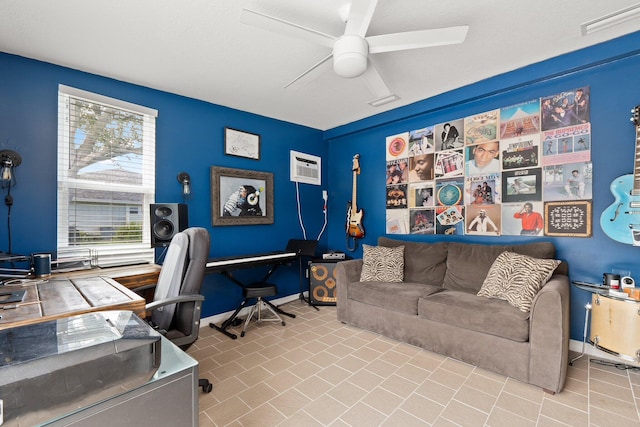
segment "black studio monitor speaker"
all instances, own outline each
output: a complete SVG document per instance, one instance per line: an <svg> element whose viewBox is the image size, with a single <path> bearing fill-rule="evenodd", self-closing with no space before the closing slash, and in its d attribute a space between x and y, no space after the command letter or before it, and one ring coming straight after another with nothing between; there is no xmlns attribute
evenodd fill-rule
<svg viewBox="0 0 640 427"><path fill-rule="evenodd" d="M188 210L186 204L170 203L150 204L151 244L152 247L164 247L168 246L175 234L188 228Z"/></svg>

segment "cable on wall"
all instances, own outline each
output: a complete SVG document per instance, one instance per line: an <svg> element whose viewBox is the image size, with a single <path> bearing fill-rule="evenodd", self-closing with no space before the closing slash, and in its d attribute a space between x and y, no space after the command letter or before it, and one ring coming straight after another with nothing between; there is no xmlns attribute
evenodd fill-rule
<svg viewBox="0 0 640 427"><path fill-rule="evenodd" d="M296 196L297 208L299 223L303 233L303 236L304 240L307 240L306 233L306 229L305 229L302 217L301 210L300 197L299 188L299 184L296 180Z"/></svg>
<svg viewBox="0 0 640 427"><path fill-rule="evenodd" d="M322 228L318 235L317 240L319 241L326 228L328 220L328 210L327 208L328 194L326 190L324 190L323 193L323 197L324 201L323 210L324 220Z"/></svg>
<svg viewBox="0 0 640 427"><path fill-rule="evenodd" d="M299 187L299 182L296 181L296 195L297 211L299 223L302 231L304 240L307 240L307 235L305 227L303 221L301 210L300 196ZM323 207L323 212L324 218L323 225L316 239L318 242L325 231L328 221L328 208L327 210L328 194L326 190L323 193L323 198L324 202Z"/></svg>

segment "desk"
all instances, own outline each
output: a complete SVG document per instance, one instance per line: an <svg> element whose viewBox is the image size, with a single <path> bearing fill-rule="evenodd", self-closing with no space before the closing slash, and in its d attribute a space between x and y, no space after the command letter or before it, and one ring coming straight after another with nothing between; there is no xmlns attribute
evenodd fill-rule
<svg viewBox="0 0 640 427"><path fill-rule="evenodd" d="M95 311L112 310L131 310L140 317L145 318L145 299L111 278L94 276L81 278L55 278L50 280L21 285L7 285L2 287L2 291L7 291L24 289L27 291L24 300L16 304L17 308L3 309L14 304L0 304L0 329L4 329L19 326Z"/></svg>
<svg viewBox="0 0 640 427"><path fill-rule="evenodd" d="M161 365L151 380L144 385L131 389L122 388L120 394L109 396L97 403L81 407L69 414L58 417L43 424L48 427L61 426L144 426L198 426L199 399L198 390L198 362L174 345L166 338L162 336Z"/></svg>
<svg viewBox="0 0 640 427"><path fill-rule="evenodd" d="M119 283L130 289L134 289L138 287L152 284L156 284L161 270L161 266L156 264L142 264L138 265L114 267L98 268L61 273L53 273L51 278L71 278L69 279L92 277L100 276L104 277L108 277L115 280Z"/></svg>

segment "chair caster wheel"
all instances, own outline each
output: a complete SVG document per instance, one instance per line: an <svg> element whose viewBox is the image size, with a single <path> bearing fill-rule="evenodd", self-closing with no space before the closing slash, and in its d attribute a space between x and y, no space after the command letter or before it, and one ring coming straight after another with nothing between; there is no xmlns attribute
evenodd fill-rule
<svg viewBox="0 0 640 427"><path fill-rule="evenodd" d="M240 333L242 334L239 336L244 337L245 333L244 331Z"/></svg>
<svg viewBox="0 0 640 427"><path fill-rule="evenodd" d="M285 326L286 325L284 320L283 322L282 320L282 326Z"/></svg>
<svg viewBox="0 0 640 427"><path fill-rule="evenodd" d="M199 379L199 385L205 393L210 393L212 390L213 386L209 381L205 379L201 379L200 381Z"/></svg>

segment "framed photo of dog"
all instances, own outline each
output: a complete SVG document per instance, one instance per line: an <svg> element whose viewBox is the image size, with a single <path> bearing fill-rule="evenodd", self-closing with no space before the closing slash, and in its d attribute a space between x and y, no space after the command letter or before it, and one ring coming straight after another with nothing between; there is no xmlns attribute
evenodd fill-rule
<svg viewBox="0 0 640 427"><path fill-rule="evenodd" d="M274 224L274 182L272 173L212 166L211 171L212 215L212 226L268 224Z"/></svg>

